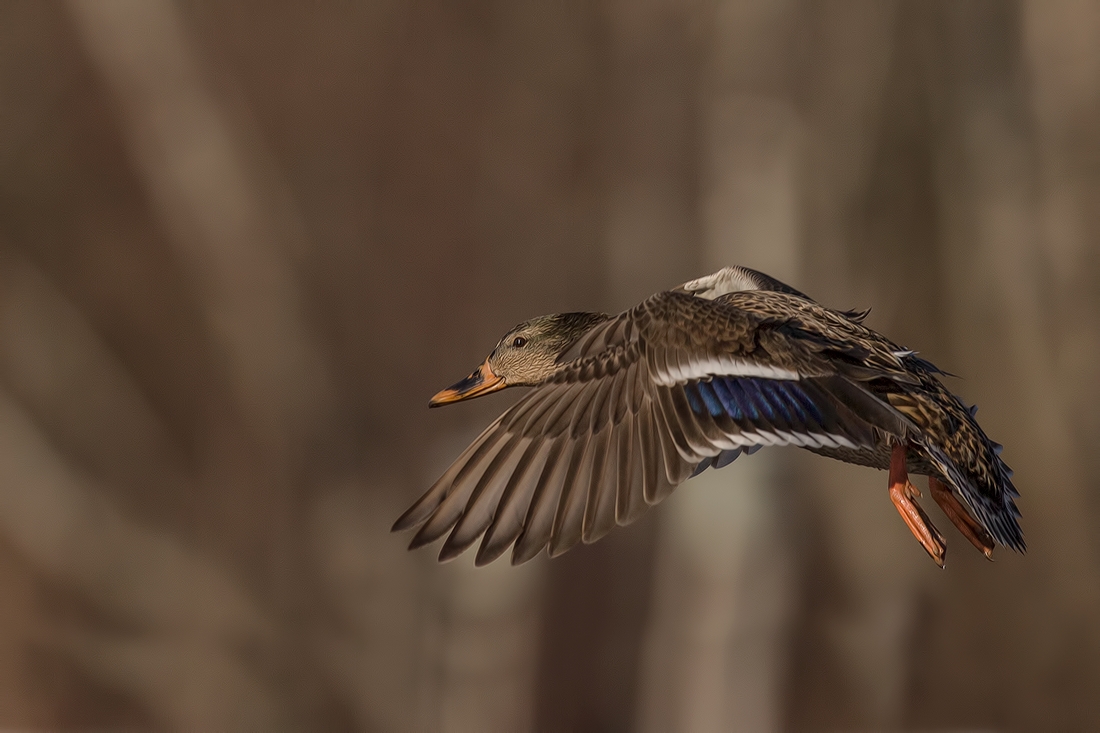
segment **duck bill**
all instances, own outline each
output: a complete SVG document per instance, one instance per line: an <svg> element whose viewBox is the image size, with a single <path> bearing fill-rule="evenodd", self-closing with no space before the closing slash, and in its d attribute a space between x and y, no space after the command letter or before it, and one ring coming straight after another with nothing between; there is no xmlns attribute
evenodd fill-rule
<svg viewBox="0 0 1100 733"><path fill-rule="evenodd" d="M494 374L486 361L480 367L467 377L452 386L437 393L429 402L429 407L436 407L469 399L500 390L506 386L503 378Z"/></svg>

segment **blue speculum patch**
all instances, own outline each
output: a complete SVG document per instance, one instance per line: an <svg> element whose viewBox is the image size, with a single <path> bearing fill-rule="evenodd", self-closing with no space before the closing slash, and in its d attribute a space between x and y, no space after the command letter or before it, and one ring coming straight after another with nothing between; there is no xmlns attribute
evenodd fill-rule
<svg viewBox="0 0 1100 733"><path fill-rule="evenodd" d="M692 410L698 414L708 414L714 417L726 416L736 421L756 421L762 419L773 422L780 421L793 426L821 426L824 418L821 412L805 392L798 381L751 378L725 377L713 377L713 379L685 384L685 393Z"/></svg>

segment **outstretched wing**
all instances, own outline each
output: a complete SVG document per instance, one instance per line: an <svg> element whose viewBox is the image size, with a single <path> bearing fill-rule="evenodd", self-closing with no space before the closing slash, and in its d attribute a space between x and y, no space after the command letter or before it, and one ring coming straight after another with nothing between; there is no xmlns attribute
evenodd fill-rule
<svg viewBox="0 0 1100 733"><path fill-rule="evenodd" d="M711 465L724 465L741 453L766 445L794 445L811 448L873 446L886 435L905 436L914 430L908 419L832 366L812 342L804 345L749 311L682 293L659 293L637 307L592 329L561 355L562 370L530 392L487 428L439 479L393 526L397 530L421 526L410 547L425 545L449 533L439 559L452 559L482 538L475 562L485 564L513 546L512 563L524 563L546 547L555 556L580 541L594 542L616 525L628 524L698 470Z"/></svg>

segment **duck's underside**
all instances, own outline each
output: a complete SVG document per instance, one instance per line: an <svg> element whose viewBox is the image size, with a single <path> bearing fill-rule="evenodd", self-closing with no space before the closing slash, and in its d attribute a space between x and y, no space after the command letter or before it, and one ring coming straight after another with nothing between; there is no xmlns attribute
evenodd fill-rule
<svg viewBox="0 0 1100 733"><path fill-rule="evenodd" d="M890 445L884 441L881 446L852 448L840 447L806 447L814 453L848 463L889 471L889 493L890 499L912 533L940 568L946 564L946 540L916 501L923 495L909 479L910 474L924 475L928 477L929 493L947 517L972 544L990 560L996 543L991 535L974 519L948 485L941 480L939 471L918 446ZM710 467L721 468L731 462L741 451L735 454L718 456L702 465L700 469Z"/></svg>
<svg viewBox="0 0 1100 733"><path fill-rule="evenodd" d="M881 447L873 448L820 447L822 448L811 447L805 448L815 453L844 462L881 470L889 470L891 466L892 448L885 444ZM916 447L906 451L906 462L905 469L910 474L929 476L937 475L938 471L930 461L924 457Z"/></svg>

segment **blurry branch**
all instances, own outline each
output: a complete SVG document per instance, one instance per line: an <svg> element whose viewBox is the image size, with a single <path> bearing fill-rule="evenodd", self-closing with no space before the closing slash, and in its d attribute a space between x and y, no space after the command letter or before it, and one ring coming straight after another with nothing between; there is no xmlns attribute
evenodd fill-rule
<svg viewBox="0 0 1100 733"><path fill-rule="evenodd" d="M194 632L239 641L267 626L255 605L239 590L239 585L165 535L136 525L110 504L104 492L79 473L6 390L1 392L0 406L0 527L27 556L51 575L67 578L105 608L133 623L150 622L153 627ZM51 414L64 410L70 425L57 427L92 443L80 452L98 451L121 460L156 461L155 436L162 431L140 394L77 312L29 266L13 266L9 259L0 290L0 371L36 413ZM183 476L172 476L172 466L158 463L149 475L167 474L179 490L187 488Z"/></svg>
<svg viewBox="0 0 1100 733"><path fill-rule="evenodd" d="M918 252L927 259L928 240L906 230L899 240L893 231L872 230L875 216L853 225L867 195L887 196L877 172L881 157L891 155L891 134L898 135L898 96L911 105L918 92L910 78L920 73L920 57L899 42L899 29L914 23L894 0L876 2L812 5L801 22L811 27L813 64L803 67L799 87L804 124L800 165L801 270L806 291L834 307L874 303L879 324L895 330L900 324L890 310L910 306L909 298L894 307L889 289L876 292L884 279L892 289L894 280L881 273L894 273L912 283L920 282L920 272L906 267L905 252ZM910 693L912 638L921 621L919 601L934 569L908 536L886 498L883 474L815 457L800 456L808 511L815 527L802 549L804 570L802 634L814 634L813 642L792 648L790 665L807 678L796 682L788 700L788 724L797 728L820 718L822 708L833 714L840 710L846 725L877 730L898 728L905 717ZM898 167L892 174L905 181L916 179L921 171ZM907 106L905 119L901 133L921 120ZM881 256L883 267L868 266L867 259ZM802 703L804 698L830 701L816 706ZM883 216L891 227L899 224Z"/></svg>
<svg viewBox="0 0 1100 733"><path fill-rule="evenodd" d="M307 527L312 564L318 571L316 583L323 596L310 601L333 614L329 622L313 630L311 646L325 675L362 730L439 732L516 733L532 729L540 606L546 564L541 560L516 568L505 559L487 567L473 568L473 553L441 566L431 552L409 553L401 539L385 531L384 526L405 508L403 495L377 476L365 480L352 478L317 488ZM433 480L473 436L460 433L424 450L425 481Z"/></svg>
<svg viewBox="0 0 1100 733"><path fill-rule="evenodd" d="M852 265L853 240L861 233L852 230L852 213L867 192L881 144L875 142L883 133L892 65L899 52L896 41L899 16L898 0L877 0L873 2L834 3L813 5L802 21L813 28L815 64L802 70L806 78L801 81L801 111L805 122L801 166L801 207L799 212L804 238L802 272L815 274L811 295L834 305L847 307L870 302L873 293Z"/></svg>
<svg viewBox="0 0 1100 733"><path fill-rule="evenodd" d="M423 621L421 671L423 682L416 729L446 733L518 733L535 729L539 632L545 617L540 601L545 594L547 558L541 558L519 567L512 567L505 557L481 569L474 566L472 551L444 566L429 566L428 608ZM424 463L432 468L426 474L435 477L474 435L454 435L440 441Z"/></svg>
<svg viewBox="0 0 1100 733"><path fill-rule="evenodd" d="M681 488L662 513L654 581L653 612L649 623L639 725L649 731L771 731L782 727L783 694L797 591L792 534L783 514L789 512L777 467L783 455L768 450L721 471L708 471ZM786 58L793 44L794 6L767 2L715 3L703 7L707 28L699 76L696 165L701 214L702 274L730 264L747 264L793 282L799 265L798 166L801 138Z"/></svg>
<svg viewBox="0 0 1100 733"><path fill-rule="evenodd" d="M439 571L444 580L440 637L442 654L438 659L440 730L446 733L517 733L537 729L534 721L539 617L538 603L545 567L542 559L516 569L503 560L482 568L474 567L471 552Z"/></svg>
<svg viewBox="0 0 1100 733"><path fill-rule="evenodd" d="M756 455L720 471L709 471L696 478L663 508L667 516L659 534L653 598L647 632L642 687L639 697L640 731L780 731L788 643L797 595L797 581L782 519L789 507L776 497L785 495L779 484L775 457Z"/></svg>
<svg viewBox="0 0 1100 733"><path fill-rule="evenodd" d="M608 123L614 137L607 141L612 173L607 182L606 224L603 235L610 279L610 305L616 312L661 289L696 276L698 232L696 217L694 154L698 42L691 23L693 4L664 0L644 3L610 2L609 50L612 58L610 89L615 116Z"/></svg>
<svg viewBox="0 0 1100 733"><path fill-rule="evenodd" d="M115 619L156 634L161 645L165 636L186 648L197 666L210 666L235 682L213 690L224 700L236 700L240 687L258 688L243 664L232 657L226 649L265 642L271 628L260 611L232 580L209 562L171 537L142 526L119 512L96 486L70 467L5 391L0 391L0 532L20 553L54 580L78 589L104 612ZM80 653L95 642L79 633L67 644L61 641L62 649L75 653L95 677L112 679L132 693L144 693L159 683L162 687L155 699L170 700L183 672L176 667L182 662L178 656L139 652L148 641L144 635L120 641L121 647L100 641L95 654ZM184 729L192 727L182 720L176 720Z"/></svg>
<svg viewBox="0 0 1100 733"><path fill-rule="evenodd" d="M84 665L90 674L150 701L153 711L180 729L202 729L232 718L203 716L210 706L253 711L252 722L268 721L279 705L259 693L259 682L232 650L269 644L275 628L237 582L206 558L164 532L141 525L113 505L102 488L75 468L5 389L0 389L0 535L52 581L75 589L115 623L135 630L123 639L102 638L79 628L50 641ZM152 462L144 474L152 477L162 470L174 490L186 490L186 481L165 458L162 430L138 392L77 312L31 267L6 259L0 286L0 373L30 408L86 455L93 453L114 461ZM184 680L203 689L187 692Z"/></svg>
<svg viewBox="0 0 1100 733"><path fill-rule="evenodd" d="M105 683L126 691L138 699L166 723L165 728L180 731L215 731L219 730L274 731L287 729L287 716L282 704L260 680L250 675L224 645L208 639L183 636L128 638L120 639L90 633L70 636L66 641L67 651Z"/></svg>
<svg viewBox="0 0 1100 733"><path fill-rule="evenodd" d="M1023 2L1024 52L1031 80L1030 112L1034 115L1038 165L1038 227L1039 249L1054 287L1054 293L1039 293L1042 305L1049 309L1053 303L1071 316L1060 319L1059 342L1051 366L1059 371L1058 388L1062 402L1080 423L1075 426L1077 448L1083 447L1080 435L1092 433L1098 424L1095 410L1100 391L1095 368L1100 361L1100 290L1096 286L1099 264L1096 255L1100 241L1100 169L1096 164L1100 133L1095 122L1100 110L1100 5L1089 3ZM1087 451L1093 467L1098 463L1094 451Z"/></svg>
<svg viewBox="0 0 1100 733"><path fill-rule="evenodd" d="M946 276L953 280L955 301L967 307L954 321L959 344L973 344L973 334L987 332L990 320L996 324L1015 368L1008 378L1015 378L1011 388L1026 415L1027 443L1046 465L1033 475L1043 474L1045 502L1023 503L1035 520L1058 528L1057 564L1051 571L1066 574L1062 587L1076 590L1073 578L1097 577L1098 548L1089 509L1083 460L1076 454L1070 403L1079 397L1061 392L1057 355L1068 331L1049 327L1051 284L1042 275L1050 271L1042 236L1040 198L1033 182L1040 167L1035 138L1026 109L1026 88L1009 63L990 66L985 57L996 57L991 47L1004 41L988 30L1003 9L986 10L949 6L953 33L953 61L962 71L951 93L954 114L944 134L940 193L945 214ZM1100 602L1100 587L1092 586L1088 599L1093 607ZM981 322L966 322L966 316L982 318ZM1017 468L1032 468L1018 462Z"/></svg>
<svg viewBox="0 0 1100 733"><path fill-rule="evenodd" d="M789 281L797 279L799 262L800 216L799 160L804 140L794 96L794 70L788 57L793 46L796 22L794 5L757 0L737 3L716 2L710 10L713 20L702 87L700 168L703 230L703 248L707 269L743 263Z"/></svg>
<svg viewBox="0 0 1100 733"><path fill-rule="evenodd" d="M335 619L317 630L316 652L325 671L363 730L398 731L425 731L424 720L430 713L414 714L426 707L416 683L421 669L418 647L430 643L423 633L421 603L426 565L435 559L407 552L404 545L379 527L379 518L398 515L401 493L385 487L366 487L353 480L324 490L311 507L309 526L312 551L320 576L325 605L331 608Z"/></svg>
<svg viewBox="0 0 1100 733"><path fill-rule="evenodd" d="M118 359L106 347L81 314L35 267L15 255L0 257L0 371L17 398L53 436L54 443L98 474L136 485L152 481L182 492L187 482L183 460L166 429Z"/></svg>
<svg viewBox="0 0 1100 733"><path fill-rule="evenodd" d="M200 302L228 360L231 380L244 417L262 443L277 456L328 409L331 384L321 354L310 336L304 312L304 296L295 277L291 257L304 238L283 209L289 204L271 193L271 183L261 174L275 170L274 163L244 143L244 136L204 84L202 68L175 5L165 0L73 0L69 6L91 58L116 96L138 175L146 181L154 207L166 223L178 256L194 277Z"/></svg>
<svg viewBox="0 0 1100 733"><path fill-rule="evenodd" d="M1095 122L1100 105L1100 4L1086 2L1031 0L1022 3L1023 51L1030 78L1030 109L1036 124L1036 144L1039 151L1040 221L1044 252L1060 285L1078 285L1092 273L1088 269L1090 255L1097 250L1097 202L1100 197L1100 176L1097 172L1095 150L1100 138ZM1082 336L1095 341L1095 310L1085 313L1088 328L1080 328Z"/></svg>

